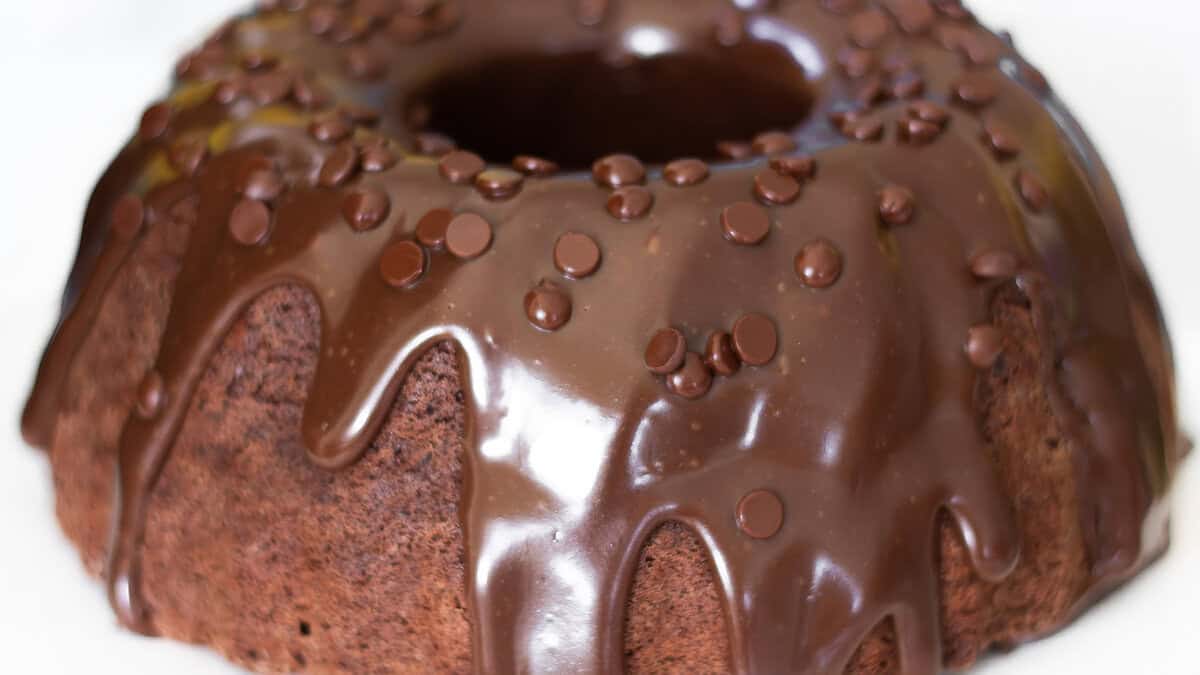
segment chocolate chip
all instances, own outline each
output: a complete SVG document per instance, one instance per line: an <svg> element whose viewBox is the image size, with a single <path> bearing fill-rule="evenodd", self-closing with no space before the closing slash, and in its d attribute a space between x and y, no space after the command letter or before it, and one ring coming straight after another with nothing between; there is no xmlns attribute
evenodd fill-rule
<svg viewBox="0 0 1200 675"><path fill-rule="evenodd" d="M332 5L323 3L315 5L310 8L306 17L306 22L309 30L312 34L320 36L326 35L332 30L340 16L337 8Z"/></svg>
<svg viewBox="0 0 1200 675"><path fill-rule="evenodd" d="M252 199L263 201L269 201L278 197L282 192L285 186L283 179L279 173L266 158L261 157L262 164L256 164L247 168L240 181L239 192L243 195Z"/></svg>
<svg viewBox="0 0 1200 675"><path fill-rule="evenodd" d="M110 231L118 238L127 241L133 239L141 229L145 220L145 206L143 200L136 195L126 194L116 201L113 207L110 222Z"/></svg>
<svg viewBox="0 0 1200 675"><path fill-rule="evenodd" d="M874 70L876 63L875 56L872 51L854 47L848 46L840 50L837 55L837 61L847 76L855 79L863 77Z"/></svg>
<svg viewBox="0 0 1200 675"><path fill-rule="evenodd" d="M361 164L363 171L370 173L377 173L385 171L392 167L397 163L398 159L394 153L387 147L385 142L381 142L365 146L362 151Z"/></svg>
<svg viewBox="0 0 1200 675"><path fill-rule="evenodd" d="M638 219L646 215L654 204L654 194L645 187L638 185L633 185L619 188L612 193L607 201L606 208L613 217L626 222Z"/></svg>
<svg viewBox="0 0 1200 675"><path fill-rule="evenodd" d="M848 28L849 36L852 42L861 48L872 49L879 46L887 37L891 31L893 25L889 16L879 9L869 9L857 13L850 18Z"/></svg>
<svg viewBox="0 0 1200 675"><path fill-rule="evenodd" d="M258 105L269 105L281 102L291 94L295 79L293 73L283 70L252 75L246 79L246 90Z"/></svg>
<svg viewBox="0 0 1200 675"><path fill-rule="evenodd" d="M574 279L581 279L592 275L599 266L601 258L601 252L598 245L592 238L585 234L574 232L568 232L559 237L555 245L553 253L554 263L558 270L568 277Z"/></svg>
<svg viewBox="0 0 1200 675"><path fill-rule="evenodd" d="M794 202L800 194L801 184L789 175L783 174L772 169L768 169L758 173L755 178L754 185L754 193L761 200L769 204L785 205Z"/></svg>
<svg viewBox="0 0 1200 675"><path fill-rule="evenodd" d="M1031 170L1021 169L1015 174L1014 183L1019 195L1030 210L1036 213L1044 211L1050 205L1050 196L1041 180Z"/></svg>
<svg viewBox="0 0 1200 675"><path fill-rule="evenodd" d="M276 55L257 49L253 49L242 54L241 61L242 68L249 70L265 70L275 68L279 63L279 59Z"/></svg>
<svg viewBox="0 0 1200 675"><path fill-rule="evenodd" d="M551 282L543 280L540 284L527 293L524 300L524 306L528 320L536 327L545 331L556 331L563 327L570 319L572 315L572 305L570 297L562 288Z"/></svg>
<svg viewBox="0 0 1200 675"><path fill-rule="evenodd" d="M1017 273L1018 261L1015 255L1008 251L998 250L981 253L971 260L970 267L973 275L981 279L1010 279Z"/></svg>
<svg viewBox="0 0 1200 675"><path fill-rule="evenodd" d="M969 328L965 351L968 359L977 369L990 369L996 362L1003 350L1003 335L998 329L990 325L980 325Z"/></svg>
<svg viewBox="0 0 1200 675"><path fill-rule="evenodd" d="M514 158L512 165L514 169L524 174L531 176L542 177L551 176L559 171L559 166L554 162L544 159L527 155L520 155Z"/></svg>
<svg viewBox="0 0 1200 675"><path fill-rule="evenodd" d="M718 331L710 334L706 342L704 357L704 362L711 370L720 375L728 377L737 373L741 366L741 362L733 346L731 337L727 332Z"/></svg>
<svg viewBox="0 0 1200 675"><path fill-rule="evenodd" d="M754 366L761 366L770 362L774 357L778 347L778 337L774 322L763 314L751 313L743 316L735 322L732 332L733 346L743 363Z"/></svg>
<svg viewBox="0 0 1200 675"><path fill-rule="evenodd" d="M387 34L399 44L411 44L419 42L430 35L429 25L427 20L419 16L413 16L401 13L391 18L386 28Z"/></svg>
<svg viewBox="0 0 1200 675"><path fill-rule="evenodd" d="M904 32L910 34L918 34L923 33L930 29L936 20L934 11L928 0L888 0L886 6L895 18Z"/></svg>
<svg viewBox="0 0 1200 675"><path fill-rule="evenodd" d="M311 122L308 129L310 135L315 139L323 143L333 144L341 141L350 136L354 128L346 118L339 112L331 112L320 115Z"/></svg>
<svg viewBox="0 0 1200 675"><path fill-rule="evenodd" d="M172 167L183 176L188 177L194 176L208 155L208 148L206 140L195 138L186 138L175 141L168 150L167 154L168 160Z"/></svg>
<svg viewBox="0 0 1200 675"><path fill-rule="evenodd" d="M906 118L897 121L897 137L902 142L918 145L925 145L937 139L942 134L942 128L936 124L918 119Z"/></svg>
<svg viewBox="0 0 1200 675"><path fill-rule="evenodd" d="M777 495L767 490L755 490L742 497L737 504L735 512L735 518L740 530L749 537L762 540L771 538L781 529L784 518L784 510L783 503Z"/></svg>
<svg viewBox="0 0 1200 675"><path fill-rule="evenodd" d="M971 107L982 108L992 103L998 95L998 90L994 80L985 72L970 72L959 79L952 85L952 95L955 100Z"/></svg>
<svg viewBox="0 0 1200 675"><path fill-rule="evenodd" d="M422 245L435 250L441 249L446 244L446 233L449 225L454 216L452 211L442 208L429 210L418 222L415 231L416 238Z"/></svg>
<svg viewBox="0 0 1200 675"><path fill-rule="evenodd" d="M972 14L962 5L961 0L931 0L934 7L943 15L949 18L957 20L964 20L972 18Z"/></svg>
<svg viewBox="0 0 1200 675"><path fill-rule="evenodd" d="M319 173L318 180L320 185L326 187L336 187L346 182L358 171L360 158L358 149L351 143L347 142L340 145L327 157Z"/></svg>
<svg viewBox="0 0 1200 675"><path fill-rule="evenodd" d="M915 197L911 190L902 186L892 184L886 186L878 192L879 202L879 215L884 223L890 225L902 225L910 222L915 212Z"/></svg>
<svg viewBox="0 0 1200 675"><path fill-rule="evenodd" d="M240 77L231 77L218 83L214 89L211 100L223 105L227 105L234 102L245 92L245 81Z"/></svg>
<svg viewBox="0 0 1200 675"><path fill-rule="evenodd" d="M471 259L482 255L491 245L493 233L490 223L481 216L473 213L464 213L454 217L447 226L445 238L447 251L461 259Z"/></svg>
<svg viewBox="0 0 1200 675"><path fill-rule="evenodd" d="M669 162L664 169L663 178L668 184L680 187L696 185L706 180L710 172L708 165L699 159L687 158Z"/></svg>
<svg viewBox="0 0 1200 675"><path fill-rule="evenodd" d="M386 64L381 57L368 47L362 46L356 46L347 49L343 60L343 64L346 72L350 77L362 80L375 80L381 78L386 73Z"/></svg>
<svg viewBox="0 0 1200 675"><path fill-rule="evenodd" d="M749 202L738 202L727 207L722 211L721 220L723 231L725 238L735 243L745 245L755 245L761 243L768 235L770 231L770 220L768 212L756 204Z"/></svg>
<svg viewBox="0 0 1200 675"><path fill-rule="evenodd" d="M892 81L891 89L891 93L895 98L903 100L917 97L923 94L925 87L925 80L920 74L914 71L905 71L895 76Z"/></svg>
<svg viewBox="0 0 1200 675"><path fill-rule="evenodd" d="M433 132L423 132L415 135L413 139L413 146L417 154L434 157L441 157L455 150L456 146L455 142L445 135Z"/></svg>
<svg viewBox="0 0 1200 675"><path fill-rule="evenodd" d="M605 157L595 162L593 166L593 178L599 185L615 188L632 185L644 184L646 177L645 168L639 160L629 155L618 154Z"/></svg>
<svg viewBox="0 0 1200 675"><path fill-rule="evenodd" d="M144 113L139 124L138 137L143 141L151 141L159 138L166 132L170 124L172 116L172 109L168 103L159 103L149 107Z"/></svg>
<svg viewBox="0 0 1200 675"><path fill-rule="evenodd" d="M742 42L745 37L745 24L743 14L732 7L726 7L714 17L713 33L718 44L727 47L733 47Z"/></svg>
<svg viewBox="0 0 1200 675"><path fill-rule="evenodd" d="M439 171L446 180L456 184L469 184L482 172L486 169L486 165L482 158L476 154L466 151L455 150L445 155L439 162Z"/></svg>
<svg viewBox="0 0 1200 675"><path fill-rule="evenodd" d="M752 146L754 153L762 155L773 155L791 152L797 149L797 145L793 137L788 133L781 131L769 131L758 135L752 141Z"/></svg>
<svg viewBox="0 0 1200 675"><path fill-rule="evenodd" d="M138 386L136 401L136 412L141 419L149 420L158 416L166 402L166 393L163 378L158 372L151 370L143 379Z"/></svg>
<svg viewBox="0 0 1200 675"><path fill-rule="evenodd" d="M359 125L372 127L378 125L381 119L380 113L373 108L349 103L343 103L338 106L338 112L339 112L354 123Z"/></svg>
<svg viewBox="0 0 1200 675"><path fill-rule="evenodd" d="M348 224L356 231L367 231L380 225L386 218L390 210L390 199L386 192L376 188L369 188L365 187L354 190L345 196L342 203L342 214Z"/></svg>
<svg viewBox="0 0 1200 675"><path fill-rule="evenodd" d="M579 24L588 27L593 27L599 25L604 19L609 9L609 4L608 0L575 0L575 17Z"/></svg>
<svg viewBox="0 0 1200 675"><path fill-rule="evenodd" d="M878 76L874 76L867 80L859 89L855 96L856 101L863 106L869 108L888 100L891 96L890 90L886 87L882 78Z"/></svg>
<svg viewBox="0 0 1200 675"><path fill-rule="evenodd" d="M791 176L799 180L807 180L813 178L816 172L816 163L814 158L810 156L805 155L801 156L772 158L770 161L770 167L777 172Z"/></svg>
<svg viewBox="0 0 1200 675"><path fill-rule="evenodd" d="M1020 154L1021 150L1021 144L1015 132L1005 124L994 119L989 119L984 122L982 134L983 141L991 150L996 158L1000 160L1010 159Z"/></svg>
<svg viewBox="0 0 1200 675"><path fill-rule="evenodd" d="M943 128L949 120L949 112L944 108L937 104L930 101L915 101L910 103L907 109L908 115L915 119L935 124Z"/></svg>
<svg viewBox="0 0 1200 675"><path fill-rule="evenodd" d="M384 251L380 258L380 273L386 283L395 288L409 287L418 282L425 272L427 262L424 249L412 241L401 241L389 245Z"/></svg>
<svg viewBox="0 0 1200 675"><path fill-rule="evenodd" d="M687 348L685 337L680 331L674 328L666 328L655 333L648 343L644 355L644 362L648 370L655 374L666 375L677 371L683 364Z"/></svg>
<svg viewBox="0 0 1200 675"><path fill-rule="evenodd" d="M523 174L509 169L496 168L484 170L475 179L475 187L486 199L498 201L512 198L521 191L524 180Z"/></svg>
<svg viewBox="0 0 1200 675"><path fill-rule="evenodd" d="M736 141L722 141L717 143L717 151L720 156L732 160L742 160L751 157L754 153L752 145L748 143Z"/></svg>
<svg viewBox="0 0 1200 675"><path fill-rule="evenodd" d="M246 246L258 245L266 240L271 228L271 213L267 205L260 201L243 198L234 207L229 218L228 227L235 241Z"/></svg>
<svg viewBox="0 0 1200 675"><path fill-rule="evenodd" d="M328 92L321 86L304 78L297 78L293 86L292 97L302 108L310 110L320 108L326 105L331 98Z"/></svg>
<svg viewBox="0 0 1200 675"><path fill-rule="evenodd" d="M810 288L823 289L833 285L841 276L843 265L842 255L832 243L823 239L818 239L804 245L795 258L795 271L803 283Z"/></svg>
<svg viewBox="0 0 1200 675"><path fill-rule="evenodd" d="M698 399L704 396L711 388L713 377L712 373L699 355L693 352L688 352L685 357L681 368L667 376L666 381L668 390L677 395L690 400Z"/></svg>

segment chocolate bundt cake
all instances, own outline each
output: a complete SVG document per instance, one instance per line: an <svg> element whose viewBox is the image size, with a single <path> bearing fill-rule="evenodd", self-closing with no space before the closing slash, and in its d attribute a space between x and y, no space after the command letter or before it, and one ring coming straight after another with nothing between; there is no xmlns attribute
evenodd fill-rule
<svg viewBox="0 0 1200 675"><path fill-rule="evenodd" d="M1111 179L1089 142L1038 71L955 0L270 0L227 24L179 62L171 95L151 108L92 196L63 310L22 421L28 442L49 450L61 523L129 629L211 646L252 671L334 673L695 673L926 674L969 667L980 655L1054 631L1155 559L1167 546L1167 497L1180 456L1169 340Z"/></svg>

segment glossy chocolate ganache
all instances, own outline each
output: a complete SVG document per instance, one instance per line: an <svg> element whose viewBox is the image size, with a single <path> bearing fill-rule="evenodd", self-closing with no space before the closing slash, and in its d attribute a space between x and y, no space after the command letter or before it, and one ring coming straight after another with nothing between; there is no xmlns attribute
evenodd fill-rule
<svg viewBox="0 0 1200 675"><path fill-rule="evenodd" d="M433 345L449 341L459 356L468 421L461 516L474 669L487 673L620 672L623 614L640 548L657 526L674 520L696 531L716 573L736 672L840 673L873 626L892 619L903 674L937 673L941 665L935 529L940 513L950 513L979 577L1000 582L1022 554L1012 503L1001 488L974 402L978 379L1004 360L1005 337L989 306L997 292L1018 293L1029 306L1045 361L1039 375L1076 450L1073 461L1090 572L1080 609L1151 561L1166 545L1166 496L1180 452L1166 332L1111 181L1091 146L1037 71L954 0L621 1L275 0L228 24L180 62L172 94L151 108L91 199L61 322L45 355L23 422L30 443L50 445L70 366L126 256L155 223L183 223L189 230L157 356L120 438L118 499L108 573L111 599L125 626L154 634L154 616L139 586L147 502L215 349L249 304L276 286L302 286L321 308L320 352L301 422L309 460L333 472L355 463L377 434L411 366Z"/></svg>

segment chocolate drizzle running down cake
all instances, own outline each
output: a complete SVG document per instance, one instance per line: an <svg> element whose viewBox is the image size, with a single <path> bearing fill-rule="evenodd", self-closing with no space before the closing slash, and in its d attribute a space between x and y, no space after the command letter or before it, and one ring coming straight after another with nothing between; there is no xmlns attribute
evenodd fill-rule
<svg viewBox="0 0 1200 675"><path fill-rule="evenodd" d="M62 523L106 581L119 619L132 630L210 644L254 670L334 672L560 672L931 673L1057 628L1166 549L1166 496L1182 450L1174 414L1171 356L1159 312L1111 181L1097 155L1040 74L954 0L611 1L275 0L229 23L180 62L171 96L150 108L92 197L60 324L47 351L22 425L30 443L52 450Z"/></svg>

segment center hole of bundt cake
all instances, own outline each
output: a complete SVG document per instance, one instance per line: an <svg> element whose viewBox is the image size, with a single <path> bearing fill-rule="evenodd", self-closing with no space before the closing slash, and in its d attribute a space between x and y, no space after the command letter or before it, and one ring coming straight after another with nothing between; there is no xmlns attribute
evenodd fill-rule
<svg viewBox="0 0 1200 675"><path fill-rule="evenodd" d="M516 155L532 155L555 161L567 169L583 169L600 157L617 152L630 153L649 163L662 163L682 157L715 158L719 141L744 141L765 130L791 128L803 120L812 106L812 93L803 71L785 49L771 43L749 42L735 47L715 48L707 52L676 52L647 57L624 55L614 58L597 52L506 55L441 75L413 93L404 112L414 131L437 131L493 163L509 163Z"/></svg>

